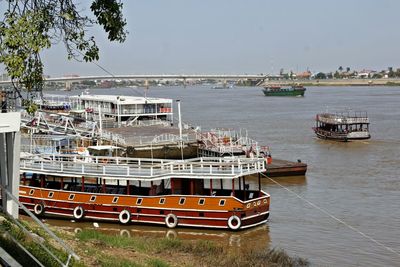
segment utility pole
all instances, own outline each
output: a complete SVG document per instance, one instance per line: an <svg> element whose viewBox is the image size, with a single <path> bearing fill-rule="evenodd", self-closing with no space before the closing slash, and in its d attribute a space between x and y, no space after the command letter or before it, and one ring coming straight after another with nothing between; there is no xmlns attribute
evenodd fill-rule
<svg viewBox="0 0 400 267"><path fill-rule="evenodd" d="M179 136L181 152L181 157L183 160L183 147L182 132L182 128L181 113L180 100L176 100L178 107L178 122L179 132Z"/></svg>

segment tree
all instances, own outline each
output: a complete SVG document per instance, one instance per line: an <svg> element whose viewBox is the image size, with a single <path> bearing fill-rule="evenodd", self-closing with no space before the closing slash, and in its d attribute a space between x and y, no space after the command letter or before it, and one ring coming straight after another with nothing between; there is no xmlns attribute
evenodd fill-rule
<svg viewBox="0 0 400 267"><path fill-rule="evenodd" d="M337 79L340 78L341 78L341 76L338 71L336 71L333 76L333 77Z"/></svg>
<svg viewBox="0 0 400 267"><path fill-rule="evenodd" d="M350 71L350 67L346 67L346 72L349 73Z"/></svg>
<svg viewBox="0 0 400 267"><path fill-rule="evenodd" d="M99 50L93 36L87 36L87 28L96 24L102 26L111 41L124 42L127 33L125 29L126 21L123 17L122 12L123 4L118 0L92 0L90 7L93 17L82 15L74 0L6 0L7 7L0 22L0 63L4 64L6 70L12 81L14 88L21 97L20 91L23 87L29 92L42 90L43 82L43 64L40 57L41 52L45 49L49 49L54 43L63 42L67 51L68 59L74 59L88 61L99 60Z"/></svg>
<svg viewBox="0 0 400 267"><path fill-rule="evenodd" d="M315 79L326 79L327 77L327 75L325 73L321 72L320 72L315 75Z"/></svg>
<svg viewBox="0 0 400 267"><path fill-rule="evenodd" d="M340 73L341 72L343 71L343 67L341 66L340 65L338 69Z"/></svg>

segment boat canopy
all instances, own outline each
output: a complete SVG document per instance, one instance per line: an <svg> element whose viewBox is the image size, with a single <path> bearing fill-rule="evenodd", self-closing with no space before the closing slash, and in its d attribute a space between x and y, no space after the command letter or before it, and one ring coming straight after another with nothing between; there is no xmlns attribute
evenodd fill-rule
<svg viewBox="0 0 400 267"><path fill-rule="evenodd" d="M89 146L88 149L99 150L97 151L106 150L121 149L125 149L120 147L109 145L100 145L98 146Z"/></svg>

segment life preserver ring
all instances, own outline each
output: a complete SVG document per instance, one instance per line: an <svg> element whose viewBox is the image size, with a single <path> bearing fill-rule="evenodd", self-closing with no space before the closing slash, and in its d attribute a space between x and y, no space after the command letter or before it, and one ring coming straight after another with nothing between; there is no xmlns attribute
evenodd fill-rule
<svg viewBox="0 0 400 267"><path fill-rule="evenodd" d="M128 224L130 222L131 218L131 213L127 210L125 209L121 211L119 215L119 219L120 223L124 224Z"/></svg>
<svg viewBox="0 0 400 267"><path fill-rule="evenodd" d="M36 204L34 207L34 211L35 215L40 216L44 214L45 210L44 205L42 204Z"/></svg>
<svg viewBox="0 0 400 267"><path fill-rule="evenodd" d="M241 220L238 216L234 215L232 215L228 220L228 227L232 230L236 230L240 228L241 226Z"/></svg>
<svg viewBox="0 0 400 267"><path fill-rule="evenodd" d="M81 219L84 217L84 209L80 206L78 206L74 208L73 212L73 216L76 220L80 220Z"/></svg>
<svg viewBox="0 0 400 267"><path fill-rule="evenodd" d="M178 219L177 216L171 213L169 214L165 217L165 223L168 228L174 228L176 227L178 223Z"/></svg>

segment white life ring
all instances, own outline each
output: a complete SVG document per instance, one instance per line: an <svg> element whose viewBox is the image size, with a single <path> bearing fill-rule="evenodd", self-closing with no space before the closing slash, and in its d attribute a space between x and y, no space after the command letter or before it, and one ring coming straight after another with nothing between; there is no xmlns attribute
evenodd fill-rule
<svg viewBox="0 0 400 267"><path fill-rule="evenodd" d="M165 223L168 228L174 228L176 227L178 223L178 219L177 216L171 213L169 214L165 217Z"/></svg>
<svg viewBox="0 0 400 267"><path fill-rule="evenodd" d="M125 209L121 211L119 215L119 219L120 223L124 224L128 224L129 223L131 219L131 215L129 211Z"/></svg>
<svg viewBox="0 0 400 267"><path fill-rule="evenodd" d="M84 209L80 206L78 206L74 208L73 212L73 216L76 220L80 220L81 219L84 217Z"/></svg>
<svg viewBox="0 0 400 267"><path fill-rule="evenodd" d="M240 228L241 226L241 220L238 216L234 215L232 215L228 220L228 227L232 230L236 230Z"/></svg>
<svg viewBox="0 0 400 267"><path fill-rule="evenodd" d="M44 205L42 204L36 204L34 207L34 211L35 215L39 216L44 214L45 210Z"/></svg>

